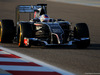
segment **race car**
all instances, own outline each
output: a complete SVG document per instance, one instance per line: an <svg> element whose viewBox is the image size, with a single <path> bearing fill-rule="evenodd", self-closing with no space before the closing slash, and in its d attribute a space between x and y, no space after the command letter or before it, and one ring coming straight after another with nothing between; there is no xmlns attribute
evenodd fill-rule
<svg viewBox="0 0 100 75"><path fill-rule="evenodd" d="M58 45L58 46L62 45L67 46L67 45L71 46L72 45L76 45L77 48L87 48L90 44L90 40L89 31L88 27L86 23L77 23L74 28L75 29L71 29L71 25L72 26L70 22L60 19L56 19L50 18L47 14L47 4L38 4L36 5L21 5L16 8L16 26L14 26L14 24L13 20L8 19L4 19L0 21L0 42L3 43L12 43L13 41L17 41L19 47L31 47L31 45L38 45L49 46L56 45L54 46ZM20 12L21 14L24 13L29 13L29 20L27 21L20 21Z"/></svg>

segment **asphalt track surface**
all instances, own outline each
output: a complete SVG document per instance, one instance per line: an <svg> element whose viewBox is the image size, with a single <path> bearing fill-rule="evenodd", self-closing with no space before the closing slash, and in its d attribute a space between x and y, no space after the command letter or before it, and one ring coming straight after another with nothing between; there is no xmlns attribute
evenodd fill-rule
<svg viewBox="0 0 100 75"><path fill-rule="evenodd" d="M13 50L27 55L38 59L45 62L63 69L74 73L80 75L87 75L84 73L100 73L100 40L100 8L94 7L85 6L81 5L67 4L65 3L49 2L41 0L8 0L0 0L0 20L3 19L10 19L8 18L15 20L15 7L18 5L34 5L38 3L47 3L48 5L48 15L53 18L58 19L56 18L61 18L69 21L72 22L73 27L76 23L80 22L84 22L87 23L90 30L91 44L88 49L77 49L74 47L53 47L47 48L39 46L33 46L30 48L19 48L17 44L16 43L12 44L0 44L0 46L2 46Z"/></svg>
<svg viewBox="0 0 100 75"><path fill-rule="evenodd" d="M60 2L73 4L77 4L82 5L91 6L100 7L100 0L48 0L51 1Z"/></svg>

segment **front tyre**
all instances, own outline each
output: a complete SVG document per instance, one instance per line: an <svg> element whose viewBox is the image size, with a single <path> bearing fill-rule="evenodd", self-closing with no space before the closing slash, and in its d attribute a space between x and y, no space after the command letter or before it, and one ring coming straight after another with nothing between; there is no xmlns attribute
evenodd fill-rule
<svg viewBox="0 0 100 75"><path fill-rule="evenodd" d="M85 23L80 23L76 24L76 26L74 28L74 38L78 40L79 40L81 41L76 41L76 43L75 43L78 49L79 48L87 48L90 44L89 30L87 24Z"/></svg>
<svg viewBox="0 0 100 75"><path fill-rule="evenodd" d="M21 23L19 26L19 38L18 36L19 40L18 46L20 47L24 47L25 46L24 42L24 38L32 38L33 33L32 32L32 24L26 23ZM30 45L26 47L28 47L32 46L29 44Z"/></svg>

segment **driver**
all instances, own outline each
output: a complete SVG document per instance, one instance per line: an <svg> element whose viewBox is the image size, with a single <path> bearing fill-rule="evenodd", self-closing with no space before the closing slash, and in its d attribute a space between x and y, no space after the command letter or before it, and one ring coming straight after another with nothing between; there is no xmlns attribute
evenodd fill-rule
<svg viewBox="0 0 100 75"><path fill-rule="evenodd" d="M39 17L39 18L41 22L49 22L50 19L48 15L46 14L44 14Z"/></svg>
<svg viewBox="0 0 100 75"><path fill-rule="evenodd" d="M31 19L30 22L34 22L32 21L37 22L49 22L50 20L49 16L46 14L44 14L39 17L40 18Z"/></svg>

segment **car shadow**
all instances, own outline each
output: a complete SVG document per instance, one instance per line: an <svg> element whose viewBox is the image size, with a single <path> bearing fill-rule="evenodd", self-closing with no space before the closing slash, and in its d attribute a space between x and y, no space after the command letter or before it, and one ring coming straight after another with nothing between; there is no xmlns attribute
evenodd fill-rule
<svg viewBox="0 0 100 75"><path fill-rule="evenodd" d="M42 47L42 49L56 49L60 50L64 49L71 50L69 49L80 50L100 50L100 44L90 44L90 46L88 48L84 49L77 49L75 45L71 46L50 46Z"/></svg>
<svg viewBox="0 0 100 75"><path fill-rule="evenodd" d="M61 49L66 50L72 50L70 49L79 50L100 50L100 44L97 44L93 43L95 44L90 44L90 46L88 48L84 49L77 49L75 45L71 46L44 46L46 47L42 46L31 46L31 50L32 48L39 49L48 49L53 50L51 49L63 50ZM9 48L19 48L17 44L15 43L11 44L13 43L2 43L1 45L0 43L1 46ZM22 47L23 49L27 48L28 49L27 47ZM30 48L29 47L29 49L30 49Z"/></svg>
<svg viewBox="0 0 100 75"><path fill-rule="evenodd" d="M91 44L88 48L88 50L100 50L100 44Z"/></svg>

